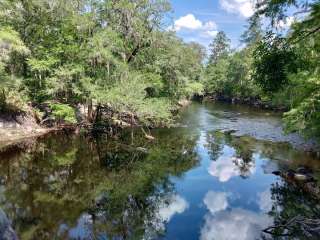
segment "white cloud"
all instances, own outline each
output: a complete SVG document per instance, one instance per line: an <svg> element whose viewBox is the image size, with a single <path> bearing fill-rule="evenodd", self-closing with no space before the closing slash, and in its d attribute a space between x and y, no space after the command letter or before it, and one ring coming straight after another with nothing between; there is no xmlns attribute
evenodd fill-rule
<svg viewBox="0 0 320 240"><path fill-rule="evenodd" d="M205 196L204 201L203 199L204 203L212 214L214 214L217 212L227 209L228 205L228 201L227 198L228 194L225 192L219 192L209 191Z"/></svg>
<svg viewBox="0 0 320 240"><path fill-rule="evenodd" d="M179 36L183 38L186 42L196 42L205 46L207 48L209 44L216 35L218 32L218 28L217 24L213 21L212 20L208 21L203 21L199 19L193 14L190 13L186 15L181 17L174 21L173 25L170 26L166 29L169 31L173 31L177 32Z"/></svg>
<svg viewBox="0 0 320 240"><path fill-rule="evenodd" d="M247 18L253 15L254 13L254 4L252 0L219 0L220 5L222 8L223 9L230 13L234 13L238 14L243 17Z"/></svg>
<svg viewBox="0 0 320 240"><path fill-rule="evenodd" d="M221 211L215 214L216 215L208 214L205 217L205 221L204 225L201 230L200 240L213 240L217 239L222 240L251 240L260 239L261 230L267 227L272 223L272 219L268 216L260 213L256 213L251 211L238 208L227 211Z"/></svg>
<svg viewBox="0 0 320 240"><path fill-rule="evenodd" d="M242 159L238 158L235 158L231 156L222 156L217 159L217 160L212 162L208 170L209 174L210 174L215 177L219 177L218 178L220 182L226 182L228 181L233 177L242 175L241 174L239 167L244 166L242 165L247 164L247 176L254 173L255 171L255 165L251 163L244 163Z"/></svg>
<svg viewBox="0 0 320 240"><path fill-rule="evenodd" d="M209 22L204 23L203 28L205 30L210 30L217 29L217 24L216 23L212 21L207 21Z"/></svg>
<svg viewBox="0 0 320 240"><path fill-rule="evenodd" d="M295 18L292 16L288 17L286 19L278 21L276 24L276 28L283 30L287 29L295 22Z"/></svg>
<svg viewBox="0 0 320 240"><path fill-rule="evenodd" d="M212 31L217 30L217 24L213 21L203 22L195 17L193 14L188 14L185 16L181 17L174 22L173 26L169 26L168 30L173 30L178 32L181 31L191 31L199 33L208 33L212 35Z"/></svg>
<svg viewBox="0 0 320 240"><path fill-rule="evenodd" d="M199 29L203 27L203 23L200 20L196 19L194 15L192 14L187 14L187 15L180 18L174 22L174 24L173 28L175 31L179 31L182 29L189 29L194 30Z"/></svg>
<svg viewBox="0 0 320 240"><path fill-rule="evenodd" d="M216 36L218 32L217 30L213 30L211 31L206 31L205 33L208 37L212 37L212 38Z"/></svg>

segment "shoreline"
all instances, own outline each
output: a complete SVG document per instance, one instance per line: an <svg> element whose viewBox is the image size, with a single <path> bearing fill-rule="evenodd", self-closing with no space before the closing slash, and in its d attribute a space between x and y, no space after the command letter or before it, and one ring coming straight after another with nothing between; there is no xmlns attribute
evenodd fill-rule
<svg viewBox="0 0 320 240"><path fill-rule="evenodd" d="M264 110L269 110L277 112L285 112L289 110L287 107L283 106L275 106L270 102L260 100L262 99L254 98L244 98L232 97L228 97L219 95L213 96L215 95L207 95L203 97L202 101L206 101L211 102L209 101L215 102L215 101L228 103L233 104L239 104L256 108Z"/></svg>
<svg viewBox="0 0 320 240"><path fill-rule="evenodd" d="M3 135L1 136L0 143L0 153L6 152L12 148L16 147L23 146L30 141L32 141L36 140L41 137L43 137L50 133L58 131L62 131L64 129L50 128L36 128L38 129L33 129L32 132L27 132L20 129L19 128L20 132L19 134L13 134L9 136L8 135L4 137ZM7 130L9 130L5 128L0 128L0 133Z"/></svg>
<svg viewBox="0 0 320 240"><path fill-rule="evenodd" d="M28 124L27 127L20 123L20 124L16 121L12 120L3 125L4 119L0 117L0 153L6 152L12 148L22 146L27 142L35 140L48 134L54 132L70 131L70 130L76 134L80 132L81 129L90 130L90 127L80 124L63 125L58 125L54 127L49 127L41 126L33 121L33 124ZM219 102L233 104L238 104L250 107L264 110L268 110L278 112L282 112L285 110L277 108L277 109L261 107L261 105L250 103L243 101L233 100L230 98L217 98L210 96L206 96L201 99L195 100L195 101L206 102ZM320 153L319 149L315 147L308 144L308 148L301 147L300 150L307 153L314 153L318 154ZM178 103L180 109L188 107L193 101L192 101L184 100ZM130 126L117 123L113 127L122 129Z"/></svg>

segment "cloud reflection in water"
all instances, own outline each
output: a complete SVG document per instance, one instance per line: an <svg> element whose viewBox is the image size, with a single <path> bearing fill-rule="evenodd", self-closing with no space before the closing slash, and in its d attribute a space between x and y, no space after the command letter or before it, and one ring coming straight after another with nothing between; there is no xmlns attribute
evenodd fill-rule
<svg viewBox="0 0 320 240"><path fill-rule="evenodd" d="M261 230L268 226L272 223L272 219L269 216L251 211L238 208L236 208L229 211L221 211L215 214L216 215L208 214L205 217L205 223L201 230L201 234L200 239L203 240L252 240L259 239L261 235Z"/></svg>
<svg viewBox="0 0 320 240"><path fill-rule="evenodd" d="M225 182L229 181L232 177L240 176L246 176L246 177L254 173L255 171L255 166L252 162L246 163L240 158L236 158L231 156L226 155L228 156L223 156L219 157L216 161L213 161L210 165L208 170L210 175L211 175L218 178L220 182ZM244 165L246 168L246 172L245 174L240 170L244 168Z"/></svg>
<svg viewBox="0 0 320 240"><path fill-rule="evenodd" d="M259 239L261 235L261 230L272 224L272 220L269 216L262 213L257 213L252 211L239 208L235 208L230 210L226 209L229 207L228 198L229 194L222 192L217 192L209 191L206 195L203 201L210 212L205 215L204 219L205 221L200 233L200 240L252 240ZM263 204L262 207L266 207Z"/></svg>

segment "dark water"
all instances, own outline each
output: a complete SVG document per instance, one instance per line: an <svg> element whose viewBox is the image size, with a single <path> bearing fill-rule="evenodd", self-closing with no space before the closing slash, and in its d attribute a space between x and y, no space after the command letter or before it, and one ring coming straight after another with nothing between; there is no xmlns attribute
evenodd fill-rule
<svg viewBox="0 0 320 240"><path fill-rule="evenodd" d="M279 116L263 111L237 106L214 104L201 105L193 104L181 114L181 127L155 130L151 133L157 138L152 142L144 140L141 131L125 132L116 141L103 136L96 139L58 134L31 143L22 151L14 151L0 156L0 202L1 208L11 221L11 225L20 239L152 239L187 240L191 239L212 240L299 239L320 239L315 235L308 235L297 226L293 226L288 233L283 229L278 229L274 232L279 235L285 233L291 236L281 237L262 233L263 229L275 224L284 223L295 216L300 215L312 218L319 216L320 207L317 201L285 182L271 174L273 170L295 168L303 166L313 169L315 177L319 176L320 160L293 147L307 146L302 139L294 135L284 137ZM227 130L237 130L233 135Z"/></svg>

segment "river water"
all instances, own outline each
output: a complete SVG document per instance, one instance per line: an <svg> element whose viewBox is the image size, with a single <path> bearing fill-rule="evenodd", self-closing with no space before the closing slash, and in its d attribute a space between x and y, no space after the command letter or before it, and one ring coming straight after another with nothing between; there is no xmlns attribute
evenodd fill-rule
<svg viewBox="0 0 320 240"><path fill-rule="evenodd" d="M56 134L28 143L20 150L15 149L0 156L0 206L8 218L13 229L20 239L156 239L187 240L191 239L212 240L297 239L319 239L318 235L308 235L297 226L293 226L287 231L283 229L276 229L273 233L290 235L283 238L261 232L268 227L284 223L298 215L312 218L320 215L320 207L318 201L271 173L276 170L295 169L302 166L313 170L314 177L319 177L320 159L302 150L310 145L297 135L284 135L279 115L269 112L242 106L212 103L202 104L194 103L181 113L179 127L168 129L158 129L151 131L156 141L147 141L140 130L124 131L116 140L103 136L96 138ZM7 225L0 219L0 234Z"/></svg>

